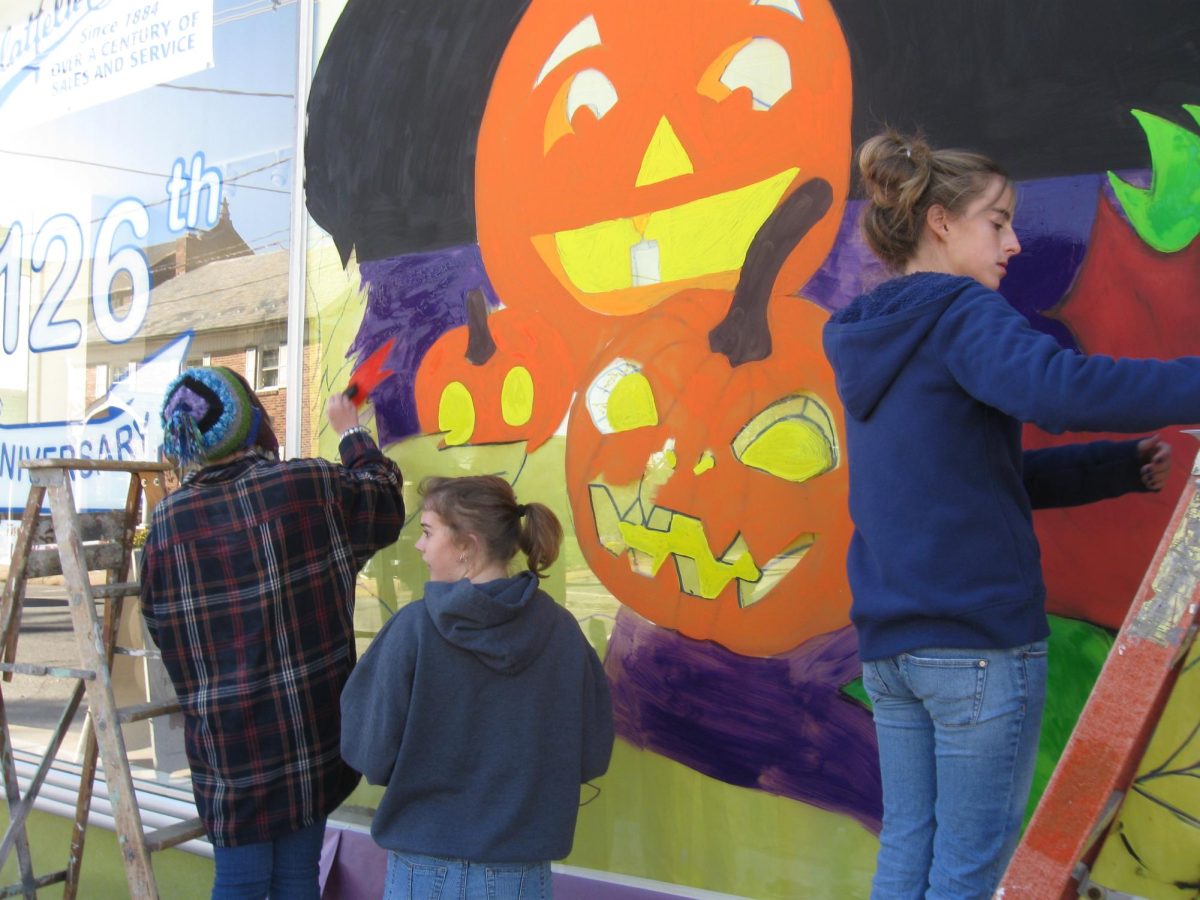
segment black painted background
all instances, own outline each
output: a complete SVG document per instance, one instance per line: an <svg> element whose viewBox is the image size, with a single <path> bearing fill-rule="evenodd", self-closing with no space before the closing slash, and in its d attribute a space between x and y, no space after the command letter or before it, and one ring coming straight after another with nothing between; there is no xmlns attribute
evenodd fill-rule
<svg viewBox="0 0 1200 900"><path fill-rule="evenodd" d="M993 155L1019 180L1149 166L1145 137L1128 111L1137 107L1197 128L1180 105L1200 103L1200 0L833 0L849 45L854 73L854 144L888 124L907 130L922 129L932 144L971 147ZM350 0L322 56L310 95L306 151L308 207L315 220L332 234L345 262L353 246L362 261L474 242L474 148L489 84L507 41L529 0Z"/></svg>

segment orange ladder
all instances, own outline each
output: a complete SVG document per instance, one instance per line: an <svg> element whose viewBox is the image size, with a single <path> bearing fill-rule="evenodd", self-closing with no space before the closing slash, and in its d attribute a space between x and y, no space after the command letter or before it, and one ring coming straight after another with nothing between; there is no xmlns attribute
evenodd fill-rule
<svg viewBox="0 0 1200 900"><path fill-rule="evenodd" d="M1079 896L1080 887L1087 884L1091 861L1130 784L1179 673L1181 664L1196 637L1200 600L1200 496L1197 491L1200 456L1190 478L1086 704L995 895L1004 900L1032 898L1052 900Z"/></svg>

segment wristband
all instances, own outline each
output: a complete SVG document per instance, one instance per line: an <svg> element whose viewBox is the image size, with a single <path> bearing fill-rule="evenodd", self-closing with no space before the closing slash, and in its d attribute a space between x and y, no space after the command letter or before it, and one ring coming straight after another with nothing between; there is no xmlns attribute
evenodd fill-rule
<svg viewBox="0 0 1200 900"><path fill-rule="evenodd" d="M350 427L340 433L339 442L349 436L355 434L364 434L369 436L369 430L364 425L358 424Z"/></svg>

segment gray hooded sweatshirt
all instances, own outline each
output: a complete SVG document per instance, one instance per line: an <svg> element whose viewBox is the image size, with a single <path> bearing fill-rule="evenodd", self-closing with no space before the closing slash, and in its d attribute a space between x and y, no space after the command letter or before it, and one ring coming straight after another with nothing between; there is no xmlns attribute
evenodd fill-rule
<svg viewBox="0 0 1200 900"><path fill-rule="evenodd" d="M614 740L610 695L601 664L572 615L541 590L531 571L514 577L481 584L428 582L425 597L400 609L381 630L349 678L341 698L343 758L371 783L387 786L372 825L372 836L385 849L483 862L534 862L564 858L572 847L581 784L606 772Z"/></svg>

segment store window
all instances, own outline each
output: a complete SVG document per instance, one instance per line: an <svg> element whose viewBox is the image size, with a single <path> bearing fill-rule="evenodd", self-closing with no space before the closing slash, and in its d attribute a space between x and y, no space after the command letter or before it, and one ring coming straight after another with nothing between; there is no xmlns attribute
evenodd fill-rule
<svg viewBox="0 0 1200 900"><path fill-rule="evenodd" d="M118 461L158 458L162 438L157 414L165 387L185 365L227 365L271 392L270 414L282 441L287 428L286 356L293 192L296 186L297 61L301 2L289 0L108 0L104 3L47 3L40 0L8 0L0 5L0 322L0 537L12 535L30 490L21 460L66 455ZM17 744L40 752L63 707L51 708L49 692L74 686L51 678L24 685L17 678L3 688ZM187 784L181 730L136 723L123 728L133 764ZM32 589L48 619L46 643L21 643L21 660L74 666L67 608L60 584L45 583ZM78 507L91 511L122 508L128 480L99 473L72 482ZM149 662L121 659L113 670L120 702L143 702L162 680ZM141 639L137 603L128 603L122 643ZM6 576L9 553L0 554L0 577ZM249 362L246 347L259 350Z"/></svg>

